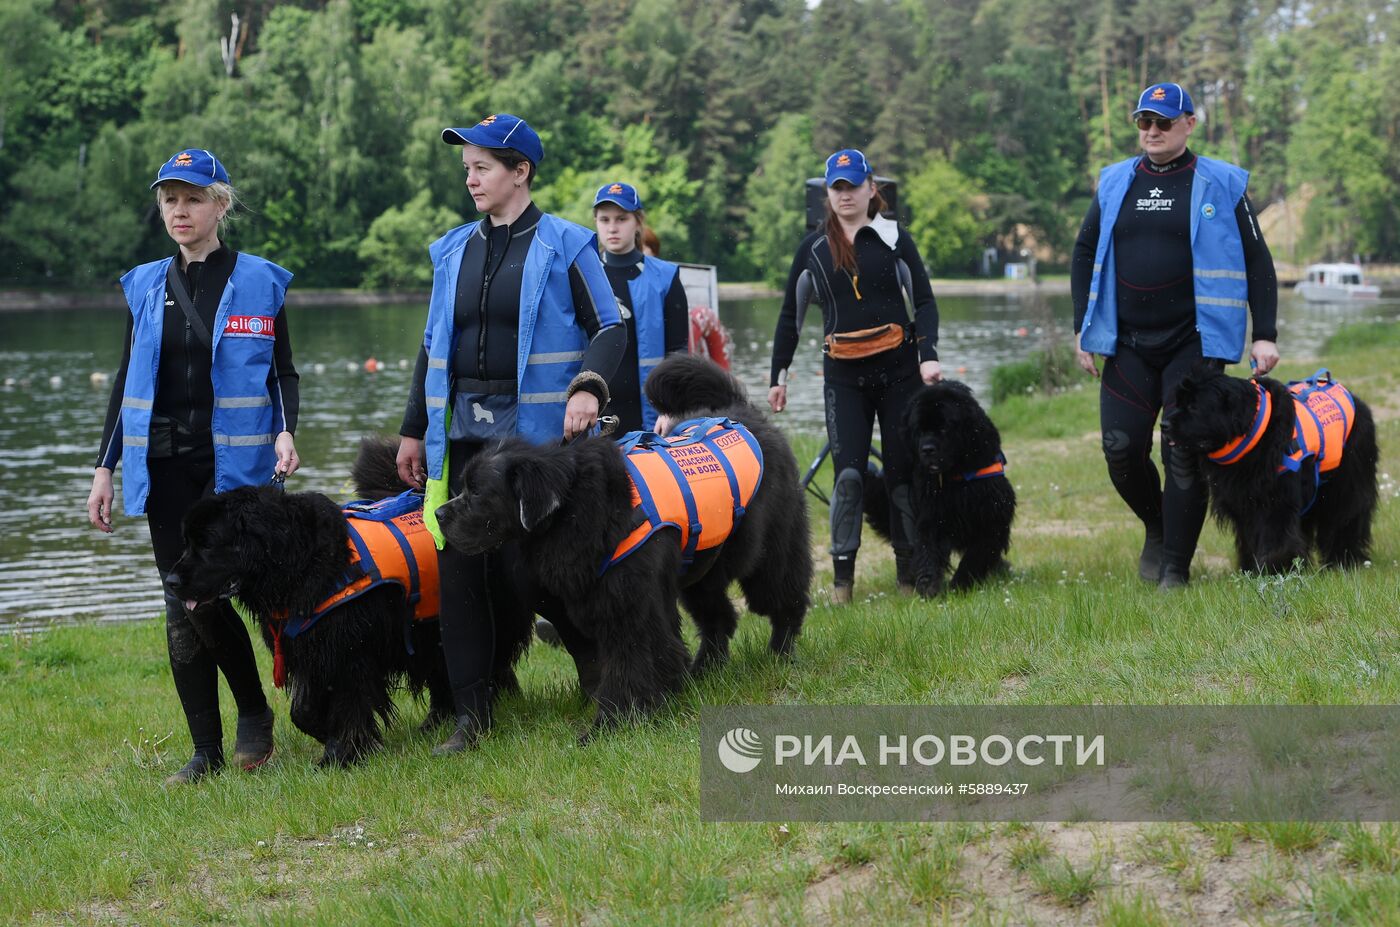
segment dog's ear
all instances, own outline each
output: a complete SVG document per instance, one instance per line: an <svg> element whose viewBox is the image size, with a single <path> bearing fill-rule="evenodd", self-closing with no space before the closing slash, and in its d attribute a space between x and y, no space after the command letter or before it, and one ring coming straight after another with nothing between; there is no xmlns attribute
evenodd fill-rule
<svg viewBox="0 0 1400 927"><path fill-rule="evenodd" d="M562 506L562 487L567 484L560 481L560 475L554 472L545 462L521 456L510 469L510 484L518 505L521 524L525 531L532 531Z"/></svg>

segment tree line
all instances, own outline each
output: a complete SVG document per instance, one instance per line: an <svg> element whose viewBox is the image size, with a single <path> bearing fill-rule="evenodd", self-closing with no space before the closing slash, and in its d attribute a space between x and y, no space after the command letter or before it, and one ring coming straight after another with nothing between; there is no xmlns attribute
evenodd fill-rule
<svg viewBox="0 0 1400 927"><path fill-rule="evenodd" d="M1141 86L1174 79L1189 89L1203 118L1191 147L1249 167L1257 207L1304 192L1306 208L1294 260L1357 255L1376 260L1400 259L1400 109L1385 102L1400 80L1400 3L1395 0L1205 0L1183 5L1138 0L821 0L642 0L0 0L0 282L61 287L106 284L123 268L170 252L147 187L158 165L181 146L209 147L224 160L248 208L230 235L235 246L271 257L296 272L302 285L390 287L427 285L426 243L473 214L455 151L439 141L439 130L503 111L521 114L540 132L547 152L534 191L540 207L586 223L595 187L618 177L637 183L669 257L719 264L724 278L782 280L803 226L803 183L837 147L862 147L879 173L898 178L916 240L934 273L967 273L986 246L1037 247L1065 258L1102 165L1135 153L1137 136L1127 117Z"/></svg>

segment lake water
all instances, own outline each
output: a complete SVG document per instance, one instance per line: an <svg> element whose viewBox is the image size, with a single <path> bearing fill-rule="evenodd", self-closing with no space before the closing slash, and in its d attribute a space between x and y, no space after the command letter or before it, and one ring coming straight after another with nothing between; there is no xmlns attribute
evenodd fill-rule
<svg viewBox="0 0 1400 927"><path fill-rule="evenodd" d="M85 505L110 387L93 383L93 374L111 373L119 359L126 316L119 309L0 313L0 502L0 628L70 621L106 621L150 617L163 607L144 520L117 515L115 534L103 536L86 524ZM348 496L347 476L358 437L366 431L397 432L426 308L405 304L363 307L295 307L289 311L292 339L301 379L302 409L296 444L305 466L291 481L292 489L323 491L340 500ZM943 297L940 352L946 371L985 393L991 367L1022 357L1046 339L1067 339L1072 313L1067 295L1041 300L1028 296ZM759 402L766 396L772 334L778 309L777 300L726 301L720 311L735 340L734 370ZM1400 303L1388 302L1362 307L1308 307L1288 293L1280 309L1283 353L1315 353L1327 335L1344 321L1400 316ZM818 308L813 307L792 372L789 410L778 419L788 430L815 433L822 429ZM364 361L371 356L385 363L384 371L366 374Z"/></svg>

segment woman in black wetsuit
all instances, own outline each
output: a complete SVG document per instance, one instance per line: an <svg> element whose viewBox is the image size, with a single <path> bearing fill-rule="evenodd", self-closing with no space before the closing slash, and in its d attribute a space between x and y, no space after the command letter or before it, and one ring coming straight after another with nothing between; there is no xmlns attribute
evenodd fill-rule
<svg viewBox="0 0 1400 927"><path fill-rule="evenodd" d="M609 399L608 383L624 351L627 334L598 254L594 232L541 211L532 201L530 187L545 153L538 135L518 116L499 112L470 127L443 129L442 141L461 147L466 187L483 219L450 230L429 248L435 276L425 331L401 428L398 471L403 481L426 490L425 521L439 542L442 642L455 705L455 730L434 752L448 755L466 750L491 728L496 689L513 684L507 658L529 636L532 614L540 607L578 658L582 644L551 603L539 603L527 583L518 549L512 544L488 555L468 555L444 546L433 512L450 496L461 493L464 464L488 444L516 435L541 444L571 438L592 428Z"/></svg>
<svg viewBox="0 0 1400 927"><path fill-rule="evenodd" d="M207 150L190 148L176 153L161 167L153 187L166 230L179 249L174 257L131 269L121 280L129 305L123 358L114 383L88 505L89 521L102 532L112 532L113 471L121 461L126 515L147 517L157 568L163 580L183 553L182 520L187 509L201 497L240 486L266 484L275 473L292 474L299 466L293 438L299 407L299 378L294 366L282 300L292 274L262 258L232 250L220 239L224 224L237 199L223 164ZM225 765L217 679L221 670L239 709L233 763L248 770L264 764L273 753L273 713L263 693L248 631L227 601L212 602L190 613L166 591L166 629L172 674L193 740L193 758L165 781L169 786L193 782L220 770Z"/></svg>
<svg viewBox="0 0 1400 927"><path fill-rule="evenodd" d="M794 258L774 339L769 405L777 413L787 404L787 371L799 342L800 309L809 295L822 303L825 340L824 395L828 436L836 479L831 502L831 548L834 576L833 603L851 602L863 510L863 475L868 463L874 420L880 421L886 481L892 507L891 530L901 591L911 591L913 517L909 487L912 458L899 424L908 399L920 385L942 379L937 353L938 311L922 259L909 234L879 212L885 206L863 153L847 148L831 155L826 164L826 222L802 241ZM915 313L911 324L905 302L906 289Z"/></svg>

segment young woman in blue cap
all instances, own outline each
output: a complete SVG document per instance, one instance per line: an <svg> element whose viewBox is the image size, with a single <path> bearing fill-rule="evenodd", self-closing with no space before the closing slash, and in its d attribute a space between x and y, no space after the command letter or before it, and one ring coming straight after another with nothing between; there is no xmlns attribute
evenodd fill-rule
<svg viewBox="0 0 1400 927"><path fill-rule="evenodd" d="M176 153L161 167L152 186L168 234L179 247L176 256L136 267L121 278L129 308L123 357L113 386L88 507L89 521L102 532L112 532L113 470L122 461L124 510L128 516L146 515L158 570L163 580L182 554L181 524L186 510L201 497L241 486L267 484L277 472L288 476L300 467L293 440L299 405L299 383L282 305L292 274L265 259L229 249L220 236L237 198L223 164L206 149L189 148ZM166 592L167 639L172 672L193 741L193 758L165 781L170 785L196 781L221 769L225 762L218 696L218 672L222 671L237 704L238 720L233 763L249 770L267 761L273 753L273 714L263 693L247 629L226 600L189 611Z"/></svg>
<svg viewBox="0 0 1400 927"><path fill-rule="evenodd" d="M884 207L870 167L860 150L846 149L832 154L826 164L826 222L803 240L792 263L774 341L769 402L774 412L782 412L787 402L787 371L796 350L807 302L814 298L822 304L824 335L824 394L828 435L836 478L830 508L835 603L851 602L863 509L863 475L867 467L875 419L880 421L886 481L892 506L891 531L901 589L912 589L913 512L910 500L911 454L904 442L900 420L908 399L920 385L942 379L937 353L938 311L922 259L908 233L880 214ZM909 321L906 296L913 305L914 319Z"/></svg>
<svg viewBox="0 0 1400 927"><path fill-rule="evenodd" d="M434 753L457 753L470 746L491 727L495 689L514 684L508 675L491 679L497 657L524 645L535 603L532 593L519 584L519 552L508 546L494 555L466 556L443 544L433 513L447 498L460 492L463 465L488 443L513 434L541 443L557 442L590 430L609 400L608 383L624 351L627 336L590 230L545 213L532 203L530 187L544 152L538 135L519 117L501 112L470 127L443 129L443 142L461 146L467 189L483 219L451 230L429 248L435 275L425 331L401 431L398 471L406 483L427 488L425 519L439 542L443 646L455 701L456 728ZM569 644L573 632L546 603L543 608Z"/></svg>
<svg viewBox="0 0 1400 927"><path fill-rule="evenodd" d="M642 202L633 185L614 181L599 188L592 206L605 270L628 331L627 347L610 385L611 400L607 411L619 417L618 433L654 428L657 416L640 389L650 371L667 354L687 351L689 339L689 307L677 266L656 257L645 257L641 245L645 219Z"/></svg>
<svg viewBox="0 0 1400 927"><path fill-rule="evenodd" d="M1161 442L1165 488L1151 459L1152 433L1160 412L1173 405L1178 383L1202 357L1222 366L1239 361L1244 350L1249 311L1254 323L1249 358L1257 373L1265 374L1277 364L1276 327L1277 289L1272 260L1246 195L1247 172L1232 164L1194 155L1186 145L1197 121L1190 95L1177 83L1161 83L1145 88L1133 113L1143 154L1105 168L1074 247L1071 272L1078 363L1089 375L1100 376L1093 354L1104 355L1100 400L1103 449L1114 488L1144 525L1145 539L1138 565L1139 577L1166 590L1188 584L1191 563L1207 509L1207 492L1193 454Z"/></svg>

